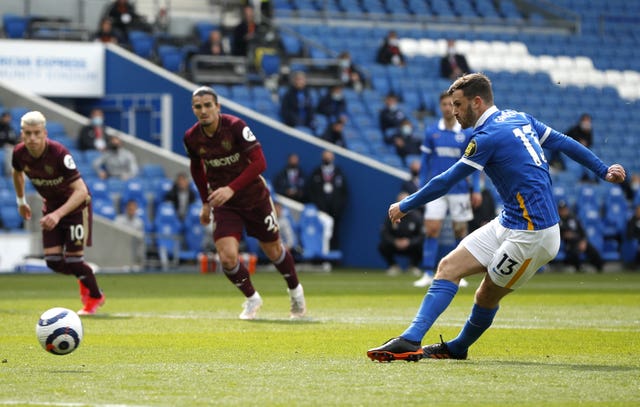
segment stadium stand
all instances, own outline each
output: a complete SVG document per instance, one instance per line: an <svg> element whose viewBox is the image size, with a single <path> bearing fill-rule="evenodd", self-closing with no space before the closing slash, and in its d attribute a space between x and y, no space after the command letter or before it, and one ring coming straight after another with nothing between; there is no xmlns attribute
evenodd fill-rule
<svg viewBox="0 0 640 407"><path fill-rule="evenodd" d="M277 119L279 92L265 86L264 78L290 69L289 63L292 58L320 61L347 50L369 79L370 86L359 93L345 89L349 118L344 131L347 146L351 150L399 168L404 165L384 143L377 127L377 114L385 94L394 90L402 99L401 109L410 113L415 126L422 128L437 115L437 94L448 87L449 81L438 78L438 60L445 52L446 38L455 38L458 51L465 54L473 70L486 72L493 79L497 105L527 111L562 131L570 127L578 113L588 112L593 115L595 130L594 151L607 161L618 160L628 164L628 173L640 173L640 162L636 157L640 144L636 134L635 114L640 106L640 3L621 0L598 2L586 0L558 0L547 10L533 2L473 0L452 1L448 0L274 0L274 21L282 40L284 54L269 54L262 58L260 75L250 81L250 69L242 70L229 82L222 75L202 76L203 83L212 84L221 95ZM201 13L211 11L206 4L197 12L198 18L184 20L180 2L172 2L173 24L167 32L132 34L132 51L188 79L189 51L205 39L211 29L218 28L228 35L233 22L225 25L222 18L203 19ZM597 186L577 184L578 170L570 166L564 172L552 174L556 197L577 205L585 220L593 223L589 230L607 258L615 258L620 249L610 237L619 230L619 219L628 217L630 208L619 200L617 192ZM383 38L390 28L396 29L401 39L401 48L408 59L406 68L384 67L374 62L378 39ZM5 11L2 21L4 36L8 38L30 38L30 16ZM160 207L163 188L169 181L154 175L151 190L146 190L151 216ZM50 136L73 149L73 140L58 124L49 123ZM82 172L89 181L92 177L91 156L74 152ZM125 185L109 181L107 187L112 203L126 193ZM14 106L11 110L15 128L27 108ZM94 194L102 194L95 182L91 187ZM98 25L88 21L85 28L92 30ZM106 216L111 216L108 205L102 205ZM155 10L146 16L153 20Z"/></svg>

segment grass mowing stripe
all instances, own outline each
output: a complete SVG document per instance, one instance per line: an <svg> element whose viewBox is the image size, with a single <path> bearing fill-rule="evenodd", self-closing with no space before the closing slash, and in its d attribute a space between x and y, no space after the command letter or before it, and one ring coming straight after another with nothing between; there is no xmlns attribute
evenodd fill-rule
<svg viewBox="0 0 640 407"><path fill-rule="evenodd" d="M638 322L640 318L640 274L631 273L594 275L542 274L504 300L493 327L471 348L469 361L426 360L416 363L373 363L365 357L366 350L401 332L413 317L425 291L412 288L413 276L387 277L381 272L335 272L324 274L301 274L311 315L308 321L288 321L288 298L281 277L275 273L256 274L253 280L266 302L257 321L237 321L242 297L221 275L176 274L99 275L99 280L108 297L102 316L84 319L85 339L76 352L63 357L46 354L35 340L34 325L41 312L55 305L79 309L75 283L55 275L0 275L0 404L32 406L45 399L53 405L192 406L226 405L299 406L336 405L357 406L494 405L623 406L640 404L640 392L636 378L640 376ZM425 338L424 344L437 341L440 333L447 340L457 334L471 307L474 289L461 289L449 308ZM471 278L473 288L480 280Z"/></svg>

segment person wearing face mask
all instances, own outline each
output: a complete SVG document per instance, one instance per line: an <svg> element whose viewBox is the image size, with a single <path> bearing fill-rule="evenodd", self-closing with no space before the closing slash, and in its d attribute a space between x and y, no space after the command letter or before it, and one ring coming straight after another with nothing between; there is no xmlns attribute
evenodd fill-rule
<svg viewBox="0 0 640 407"><path fill-rule="evenodd" d="M392 30L388 32L388 33L377 52L376 62L380 64L386 65L405 66L405 58L399 47L399 40L396 32Z"/></svg>
<svg viewBox="0 0 640 407"><path fill-rule="evenodd" d="M302 71L295 71L292 75L291 83L289 87L281 97L280 117L285 124L292 127L301 126L305 126L311 129L315 134L314 101L310 89L307 85L306 73Z"/></svg>
<svg viewBox="0 0 640 407"><path fill-rule="evenodd" d="M300 202L306 202L305 191L305 175L299 164L299 157L295 152L288 155L286 166L279 171L276 175L273 182L274 190L279 194Z"/></svg>
<svg viewBox="0 0 640 407"><path fill-rule="evenodd" d="M355 65L352 61L350 53L347 51L343 51L338 55L340 79L343 85L343 86L351 88L360 93L365 86L365 76Z"/></svg>
<svg viewBox="0 0 640 407"><path fill-rule="evenodd" d="M407 117L400 124L396 132L392 137L392 143L395 147L396 152L401 159L404 166L407 166L406 157L409 155L420 153L420 141L415 137L413 125Z"/></svg>
<svg viewBox="0 0 640 407"><path fill-rule="evenodd" d="M90 114L90 123L81 128L78 137L78 149L82 151L91 150L97 150L102 151L106 149L109 140L106 131L104 123L104 114L102 110L98 108L93 108Z"/></svg>
<svg viewBox="0 0 640 407"><path fill-rule="evenodd" d="M592 119L591 115L587 113L582 113L578 122L567 131L566 135L572 138L588 148L592 148L593 142ZM597 183L598 181L596 176L590 170L583 170L581 176L581 181Z"/></svg>
<svg viewBox="0 0 640 407"><path fill-rule="evenodd" d="M324 115L330 123L341 122L346 122L347 118L347 104L343 92L343 85L336 85L329 88L323 97L319 101L316 110L318 113Z"/></svg>
<svg viewBox="0 0 640 407"><path fill-rule="evenodd" d="M340 227L340 223L347 201L347 188L346 179L344 174L340 167L336 166L334 153L328 150L322 151L321 164L313 170L307 182L307 194L309 201L317 206L318 210L325 212L333 218L334 222L334 232L330 240L330 250L340 250L339 243Z"/></svg>
<svg viewBox="0 0 640 407"><path fill-rule="evenodd" d="M379 121L380 129L383 134L383 140L386 144L391 145L393 144L393 139L401 122L407 118L406 114L399 108L397 95L390 93L385 96L384 103L384 107L379 112Z"/></svg>
<svg viewBox="0 0 640 407"><path fill-rule="evenodd" d="M447 53L441 58L440 65L440 72L442 78L454 80L463 75L471 71L465 56L457 52L455 46L455 40L451 39L447 39Z"/></svg>
<svg viewBox="0 0 640 407"><path fill-rule="evenodd" d="M128 180L138 175L138 166L136 157L131 151L123 147L123 143L119 136L113 136L110 140L108 147L100 156L96 158L92 164L93 168L101 179L106 179L112 177L118 178L122 180Z"/></svg>
<svg viewBox="0 0 640 407"><path fill-rule="evenodd" d="M420 160L416 159L409 162L409 167L410 179L404 181L401 185L400 191L405 192L410 195L417 191L421 187L420 180Z"/></svg>

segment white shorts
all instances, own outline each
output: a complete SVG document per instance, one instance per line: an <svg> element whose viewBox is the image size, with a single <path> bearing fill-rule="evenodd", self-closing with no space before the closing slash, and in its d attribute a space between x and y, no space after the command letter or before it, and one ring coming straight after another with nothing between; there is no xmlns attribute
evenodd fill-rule
<svg viewBox="0 0 640 407"><path fill-rule="evenodd" d="M489 276L494 283L499 286L512 289L518 288L532 277L540 267L548 263L557 255L560 244L560 233L558 224L546 229L533 231L508 229L502 226L496 218L489 223L479 228L463 239L461 243L481 264L487 268Z"/></svg>
<svg viewBox="0 0 640 407"><path fill-rule="evenodd" d="M473 213L470 201L470 194L448 194L428 203L425 206L424 220L445 220L448 209L453 222L465 222L473 219Z"/></svg>

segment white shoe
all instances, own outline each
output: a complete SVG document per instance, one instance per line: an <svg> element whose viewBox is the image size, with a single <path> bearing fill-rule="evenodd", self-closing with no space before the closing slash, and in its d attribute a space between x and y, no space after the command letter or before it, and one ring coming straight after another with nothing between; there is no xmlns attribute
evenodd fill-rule
<svg viewBox="0 0 640 407"><path fill-rule="evenodd" d="M306 313L306 303L303 288L300 283L295 289L287 289L290 297L290 318L295 319L304 317Z"/></svg>
<svg viewBox="0 0 640 407"><path fill-rule="evenodd" d="M423 276L420 279L416 280L413 284L414 287L422 288L431 285L433 278L430 274L424 273L423 272Z"/></svg>
<svg viewBox="0 0 640 407"><path fill-rule="evenodd" d="M252 296L247 298L243 304L243 312L239 315L239 319L246 320L253 320L256 316L263 303L264 302L257 291Z"/></svg>
<svg viewBox="0 0 640 407"><path fill-rule="evenodd" d="M459 283L459 287L462 287L463 288L468 286L469 284L467 280L463 278L462 278Z"/></svg>
<svg viewBox="0 0 640 407"><path fill-rule="evenodd" d="M423 275L423 271L420 268L416 267L410 267L408 271L415 277L420 277Z"/></svg>
<svg viewBox="0 0 640 407"><path fill-rule="evenodd" d="M393 265L387 269L386 274L393 277L398 276L402 273L402 269L398 266L397 265Z"/></svg>

